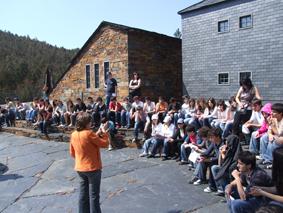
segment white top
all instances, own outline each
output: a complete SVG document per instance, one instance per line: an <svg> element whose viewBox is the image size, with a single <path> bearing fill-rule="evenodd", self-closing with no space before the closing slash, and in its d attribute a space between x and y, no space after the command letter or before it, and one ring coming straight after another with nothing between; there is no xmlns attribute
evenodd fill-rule
<svg viewBox="0 0 283 213"><path fill-rule="evenodd" d="M172 137L174 132L174 128L175 128L173 124L170 124L169 128L167 125L163 124L162 127L162 133L161 135L167 138L168 138Z"/></svg>
<svg viewBox="0 0 283 213"><path fill-rule="evenodd" d="M259 124L262 125L264 120L264 118L261 112L257 112L253 110L252 113L252 114L249 120L253 123L255 124Z"/></svg>
<svg viewBox="0 0 283 213"><path fill-rule="evenodd" d="M158 123L157 125L152 124L152 131L151 136L154 137L157 135L162 135L162 123Z"/></svg>
<svg viewBox="0 0 283 213"><path fill-rule="evenodd" d="M151 101L149 105L146 101L144 104L144 108L143 109L145 113L154 112L155 112L155 103Z"/></svg>

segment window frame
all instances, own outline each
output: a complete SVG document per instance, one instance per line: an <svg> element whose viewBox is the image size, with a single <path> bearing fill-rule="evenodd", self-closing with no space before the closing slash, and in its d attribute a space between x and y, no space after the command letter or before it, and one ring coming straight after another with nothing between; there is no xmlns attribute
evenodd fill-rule
<svg viewBox="0 0 283 213"><path fill-rule="evenodd" d="M99 63L95 63L94 66L94 88L97 89L100 87L99 76L100 78L99 67Z"/></svg>
<svg viewBox="0 0 283 213"><path fill-rule="evenodd" d="M110 62L108 61L104 61L103 65L104 79L106 83L108 77L107 75L107 72L111 71L110 70ZM108 71L105 70L105 64L108 63Z"/></svg>
<svg viewBox="0 0 283 213"><path fill-rule="evenodd" d="M85 77L86 85L86 89L90 89L91 87L91 81L90 83L91 79L91 65L90 64L86 64L85 67ZM88 74L87 71L87 67L89 67Z"/></svg>
<svg viewBox="0 0 283 213"><path fill-rule="evenodd" d="M249 15L245 15L239 16L239 28L240 30L249 29L253 28L253 15L251 14L247 14ZM242 27L241 24L241 22L242 24L241 19L246 18L248 17L251 17L251 25L250 26Z"/></svg>
<svg viewBox="0 0 283 213"><path fill-rule="evenodd" d="M217 26L217 32L220 34L226 33L230 32L230 26L229 19L223 19L225 20L218 21ZM225 22L226 22L227 22L228 27L227 30L228 31L219 31L220 29L220 24Z"/></svg>
<svg viewBox="0 0 283 213"><path fill-rule="evenodd" d="M230 84L230 73L228 72L218 72L217 75L217 85L222 86L229 86ZM226 83L220 83L220 77L219 79L220 75L221 74L228 74L228 82Z"/></svg>

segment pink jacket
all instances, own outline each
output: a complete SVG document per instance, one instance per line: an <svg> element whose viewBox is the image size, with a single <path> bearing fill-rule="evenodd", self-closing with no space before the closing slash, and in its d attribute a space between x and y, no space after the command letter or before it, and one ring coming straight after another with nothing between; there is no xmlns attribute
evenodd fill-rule
<svg viewBox="0 0 283 213"><path fill-rule="evenodd" d="M265 119L262 125L258 130L258 133L260 137L265 133L268 131L268 123L266 121ZM265 104L261 110L261 111L266 113L270 115L271 115L271 108L272 104L270 103L266 103L268 104Z"/></svg>

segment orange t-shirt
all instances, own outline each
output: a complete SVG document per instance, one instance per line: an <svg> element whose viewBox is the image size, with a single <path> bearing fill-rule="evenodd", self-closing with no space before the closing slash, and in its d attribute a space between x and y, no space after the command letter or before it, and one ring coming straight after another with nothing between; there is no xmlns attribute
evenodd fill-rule
<svg viewBox="0 0 283 213"><path fill-rule="evenodd" d="M71 136L70 147L70 155L75 158L75 170L83 172L99 170L103 168L102 167L100 152L100 148L106 148L108 145L108 137L105 133L101 138L97 135L91 130L85 130L81 131L74 131Z"/></svg>

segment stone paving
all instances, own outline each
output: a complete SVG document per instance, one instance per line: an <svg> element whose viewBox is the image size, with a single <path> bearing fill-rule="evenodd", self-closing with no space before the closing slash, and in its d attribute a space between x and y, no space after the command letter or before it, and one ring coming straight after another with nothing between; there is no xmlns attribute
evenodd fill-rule
<svg viewBox="0 0 283 213"><path fill-rule="evenodd" d="M163 162L157 158L153 159L139 158L138 155L140 150L129 148L122 149L111 151L102 150L103 168L101 191L101 204L102 212L111 213L170 213L193 212L203 213L216 212L227 212L225 204L221 202L221 198L211 194L204 193L203 190L206 186L194 186L187 183L191 176L192 172L185 166L180 166L174 161L167 161ZM36 213L77 212L78 194L78 178L76 173L73 169L73 161L69 155L69 144L24 137L0 132L0 162L7 165L9 169L6 173L0 176L0 212L7 213Z"/></svg>

